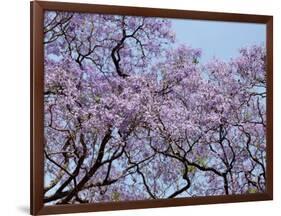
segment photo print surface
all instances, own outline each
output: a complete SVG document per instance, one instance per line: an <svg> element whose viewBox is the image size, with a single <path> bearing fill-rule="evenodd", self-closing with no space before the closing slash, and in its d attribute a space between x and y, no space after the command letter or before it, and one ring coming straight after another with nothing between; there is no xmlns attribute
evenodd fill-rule
<svg viewBox="0 0 281 216"><path fill-rule="evenodd" d="M261 193L266 191L266 94L266 25L262 24L128 16L52 11L45 11L44 16L44 184L44 205L114 202L190 197Z"/></svg>

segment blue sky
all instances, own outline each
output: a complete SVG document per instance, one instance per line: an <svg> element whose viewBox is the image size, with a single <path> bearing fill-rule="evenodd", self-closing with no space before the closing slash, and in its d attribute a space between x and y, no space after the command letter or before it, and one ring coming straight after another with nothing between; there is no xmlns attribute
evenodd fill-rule
<svg viewBox="0 0 281 216"><path fill-rule="evenodd" d="M246 23L230 22L212 21L190 20L176 19L172 19L172 23L173 29L176 33L176 37L177 43L183 43L191 46L194 48L202 48L202 62L207 62L215 56L223 60L228 60L232 57L237 56L239 48L250 45L257 44L265 44L266 38L266 25L262 24Z"/></svg>

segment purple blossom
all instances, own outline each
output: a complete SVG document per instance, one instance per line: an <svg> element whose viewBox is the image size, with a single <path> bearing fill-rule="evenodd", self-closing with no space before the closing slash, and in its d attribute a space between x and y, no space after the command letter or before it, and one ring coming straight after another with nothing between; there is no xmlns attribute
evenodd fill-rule
<svg viewBox="0 0 281 216"><path fill-rule="evenodd" d="M258 192L264 192L266 183L263 174L266 158L265 128L266 130L265 47L256 45L241 49L238 57L227 62L214 59L205 65L200 62L201 50L185 45L176 45L170 19L58 12L45 12L45 31L44 96L45 182L46 197L50 200L47 204L90 202L120 201L180 197L247 193L247 188L253 182L259 186ZM79 189L78 196L66 195L56 200L56 192L59 193L59 187L64 187L62 191L74 190L75 185L68 173L75 175L76 183L85 182ZM227 190L223 183L228 180Z"/></svg>

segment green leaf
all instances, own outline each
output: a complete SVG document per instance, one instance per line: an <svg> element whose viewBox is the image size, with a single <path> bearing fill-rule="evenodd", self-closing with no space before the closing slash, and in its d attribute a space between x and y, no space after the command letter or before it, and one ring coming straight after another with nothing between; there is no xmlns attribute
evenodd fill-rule
<svg viewBox="0 0 281 216"><path fill-rule="evenodd" d="M101 97L99 96L95 96L94 99L96 103L100 103Z"/></svg>
<svg viewBox="0 0 281 216"><path fill-rule="evenodd" d="M203 167L206 167L206 159L202 157L200 157L198 156L196 160L199 165Z"/></svg>
<svg viewBox="0 0 281 216"><path fill-rule="evenodd" d="M118 192L113 192L112 196L112 200L115 201L119 201L120 197L120 193Z"/></svg>
<svg viewBox="0 0 281 216"><path fill-rule="evenodd" d="M249 188L248 191L248 193L253 194L253 193L257 193L258 192L257 188Z"/></svg>
<svg viewBox="0 0 281 216"><path fill-rule="evenodd" d="M196 167L192 166L188 166L188 172L192 174L195 173L196 169Z"/></svg>

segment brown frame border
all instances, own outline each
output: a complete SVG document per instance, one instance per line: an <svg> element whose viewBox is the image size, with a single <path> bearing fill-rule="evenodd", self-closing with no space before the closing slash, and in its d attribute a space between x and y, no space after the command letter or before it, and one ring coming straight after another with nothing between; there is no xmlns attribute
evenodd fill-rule
<svg viewBox="0 0 281 216"><path fill-rule="evenodd" d="M30 48L31 82L30 93L31 101L30 138L31 136L30 149L30 214L47 214L70 213L96 211L115 210L145 208L207 204L268 200L273 200L273 16L210 12L164 9L98 5L55 2L34 1L30 3L30 31L31 35L30 40ZM43 16L44 10L53 10L111 14L158 17L191 19L202 20L211 20L237 22L259 23L266 24L267 72L267 99L266 103L267 109L266 111L267 119L266 140L267 144L267 161L266 165L267 173L267 184L265 193L238 195L228 195L190 198L181 198L120 202L113 202L90 204L72 204L53 206L44 206L43 201L43 181L44 171L43 166L44 160L43 153L44 137L43 122L44 118L43 105L44 74L43 61Z"/></svg>

